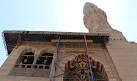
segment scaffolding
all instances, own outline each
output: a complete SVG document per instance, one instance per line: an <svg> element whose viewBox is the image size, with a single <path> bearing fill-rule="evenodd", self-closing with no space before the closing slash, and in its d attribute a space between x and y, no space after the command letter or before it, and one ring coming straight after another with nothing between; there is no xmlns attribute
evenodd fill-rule
<svg viewBox="0 0 137 81"><path fill-rule="evenodd" d="M57 52L55 56L53 65L52 69L51 78L50 76L50 81L52 80L52 77L54 68L55 66L54 77L53 81L55 81L56 71L57 70L58 58L59 48L60 36L58 36L57 51Z"/></svg>
<svg viewBox="0 0 137 81"><path fill-rule="evenodd" d="M88 55L88 49L87 42L85 34L84 37L86 48L86 53L84 53L88 56L88 60L89 64L87 68L88 72L88 76L89 80L90 81L90 79L88 67L90 67L91 74L92 80L93 81L94 81L93 78L92 67L91 69L90 59Z"/></svg>
<svg viewBox="0 0 137 81"><path fill-rule="evenodd" d="M84 43L85 43L85 48L86 50L85 50L85 53L88 57L87 58L88 59L88 63L87 63L88 65L86 66L87 72L88 72L87 75L78 74L76 73L77 75L72 75L72 76L62 76L62 77L68 77L70 80L72 77L75 77L75 76L87 76L88 77L88 81L92 80L91 81L94 81L94 79L93 79L92 67L91 68L90 57L88 56L88 46L87 46L87 39L86 39L86 36L84 35ZM54 59L53 66L52 66L51 76L50 76L50 81L52 81L52 78L53 78L53 81L55 81L55 78L60 76L63 75L62 73L61 75L56 75L57 67L60 68L63 72L66 72L58 65L59 44L60 44L60 36L58 36L58 43L57 43L57 52ZM106 81L106 79L95 79L95 80L97 80L97 81L101 80L101 81ZM75 60L75 61L79 61L79 60ZM73 73L73 71L70 71L71 72ZM84 58L83 60L85 60ZM90 73L89 70L90 70ZM55 73L53 74L53 73ZM82 59L81 59L82 60ZM73 60L74 61L74 60ZM68 70L69 71L69 70Z"/></svg>

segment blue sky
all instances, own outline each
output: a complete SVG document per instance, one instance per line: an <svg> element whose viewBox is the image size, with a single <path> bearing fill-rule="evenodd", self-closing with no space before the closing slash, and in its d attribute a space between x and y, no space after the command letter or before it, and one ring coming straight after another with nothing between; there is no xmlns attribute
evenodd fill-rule
<svg viewBox="0 0 137 81"><path fill-rule="evenodd" d="M1 47L0 52L0 66L1 66L7 57L7 53L4 46L2 35L3 30L20 30L39 31L58 31L81 32L88 32L83 23L83 7L86 1L87 2L91 2L93 3L106 12L108 19L109 24L113 27L112 28L116 29L122 32L125 37L126 37L128 41L133 41L137 42L137 26L136 28L137 24L137 0L0 0L0 47Z"/></svg>

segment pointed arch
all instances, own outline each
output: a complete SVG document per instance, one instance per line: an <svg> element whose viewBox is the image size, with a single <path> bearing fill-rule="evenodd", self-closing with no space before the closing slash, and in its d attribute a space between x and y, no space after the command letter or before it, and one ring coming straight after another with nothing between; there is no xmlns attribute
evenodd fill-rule
<svg viewBox="0 0 137 81"><path fill-rule="evenodd" d="M90 70L88 64L88 56L84 54L83 54L76 56L73 60L69 61L65 64L65 71L63 81L88 81L88 70L90 73ZM97 80L102 81L108 81L108 77L107 75L104 67L103 64L99 63L101 62L96 61L90 57L90 61L93 74L94 81L99 81ZM91 79L91 75L89 75L90 77Z"/></svg>

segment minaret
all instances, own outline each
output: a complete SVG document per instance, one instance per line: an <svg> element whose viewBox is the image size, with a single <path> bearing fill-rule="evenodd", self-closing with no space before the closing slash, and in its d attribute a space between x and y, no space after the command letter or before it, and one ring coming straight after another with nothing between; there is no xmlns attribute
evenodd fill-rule
<svg viewBox="0 0 137 81"><path fill-rule="evenodd" d="M108 22L107 23L107 18L106 13L95 5L89 2L86 2L84 6L83 12L84 16L83 21L84 19L84 24L89 31L89 33L93 32L91 33L96 32L107 32L112 31L112 29Z"/></svg>

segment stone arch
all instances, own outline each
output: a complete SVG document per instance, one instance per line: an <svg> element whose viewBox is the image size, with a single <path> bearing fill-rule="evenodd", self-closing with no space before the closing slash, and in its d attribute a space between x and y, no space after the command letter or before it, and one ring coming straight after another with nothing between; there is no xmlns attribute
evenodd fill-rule
<svg viewBox="0 0 137 81"><path fill-rule="evenodd" d="M66 62L65 65L65 71L64 76L69 76L69 79L65 78L63 78L63 81L75 81L76 77L78 79L77 81L82 81L80 80L84 81L88 81L88 77L83 75L87 75L86 71L87 73L87 71L83 69L82 70L78 70L77 67L81 68L85 68L87 65L88 60L86 61L84 61L88 56L84 54L80 54L82 55L79 55L73 58L71 58L71 61ZM100 63L101 62L94 60L96 59L93 59L90 57L89 56L90 60L91 66L93 70L93 74L95 79L94 81L97 81L97 79L100 79L100 81L108 81L108 77L106 72L105 69L104 65ZM74 78L70 78L70 76L74 75L72 76L76 75L77 76ZM78 76L77 74L82 74L82 76ZM74 61L76 60L77 61L79 62L77 63ZM82 60L80 61L77 60ZM69 71L71 72L68 72ZM75 72L77 73L74 73Z"/></svg>
<svg viewBox="0 0 137 81"><path fill-rule="evenodd" d="M27 48L23 49L23 51L21 53L21 55L27 53L27 52L31 52L35 53L36 51L36 49L32 48Z"/></svg>
<svg viewBox="0 0 137 81"><path fill-rule="evenodd" d="M91 54L88 54L89 57L92 57L92 58L93 59L96 61L100 62L104 67L108 67L102 60L101 62L98 58L94 58L94 56L93 58ZM75 57L79 55L81 55L81 53L80 53L76 55L67 56L69 57L65 58L67 60L72 60L70 61L75 60ZM65 64L69 61L62 61L61 63L63 64L62 67L65 67L64 63ZM65 70L65 68L62 69Z"/></svg>
<svg viewBox="0 0 137 81"><path fill-rule="evenodd" d="M55 49L51 49L47 48L48 49L43 48L45 49L41 49L39 55L42 55L44 53L50 53L55 54L56 52L56 50Z"/></svg>

